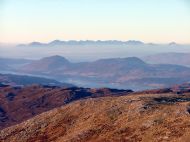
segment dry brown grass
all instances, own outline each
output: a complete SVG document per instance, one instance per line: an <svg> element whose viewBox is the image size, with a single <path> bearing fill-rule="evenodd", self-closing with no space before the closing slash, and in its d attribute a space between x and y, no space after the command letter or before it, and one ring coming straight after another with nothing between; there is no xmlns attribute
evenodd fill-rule
<svg viewBox="0 0 190 142"><path fill-rule="evenodd" d="M46 141L67 142L141 142L189 142L190 138L190 115L188 111L190 94L183 96L177 96L173 94L140 94L138 95L134 95L115 97L110 97L81 100L39 115L29 120L17 125L5 129L0 132L0 140L3 142L24 142L26 141L31 142L35 141L42 142Z"/></svg>

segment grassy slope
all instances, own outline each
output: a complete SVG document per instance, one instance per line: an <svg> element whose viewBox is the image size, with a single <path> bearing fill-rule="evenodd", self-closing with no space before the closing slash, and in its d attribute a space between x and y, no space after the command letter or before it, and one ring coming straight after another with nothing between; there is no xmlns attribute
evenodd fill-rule
<svg viewBox="0 0 190 142"><path fill-rule="evenodd" d="M131 142L136 142L140 141L149 142L168 141L175 142L187 142L190 138L190 116L188 110L189 106L190 94L186 94L185 96L177 96L173 94L141 94L139 95L135 95L115 97L97 98L93 99L81 100L39 115L29 120L17 125L5 129L0 132L0 140L6 142L26 141L30 142L35 141L41 142L46 141L69 142L99 142L103 141L124 142L122 141Z"/></svg>

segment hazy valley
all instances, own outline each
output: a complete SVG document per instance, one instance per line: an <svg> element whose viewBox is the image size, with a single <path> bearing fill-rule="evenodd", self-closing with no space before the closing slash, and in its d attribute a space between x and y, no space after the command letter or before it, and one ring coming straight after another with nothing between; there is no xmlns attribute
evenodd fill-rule
<svg viewBox="0 0 190 142"><path fill-rule="evenodd" d="M149 60L146 56L143 60L137 57L119 58L114 58L100 59L95 61L87 62L72 62L65 58L57 55L43 58L38 60L15 59L1 58L0 62L4 62L1 65L1 73L12 73L22 75L34 76L53 79L63 83L67 83L83 87L94 87L92 88L106 87L122 89L126 89L141 90L161 88L165 87L169 87L176 84L180 84L185 82L189 82L190 73L190 69L187 63L185 65L184 61L188 61L189 56L184 56L184 60L180 60L182 63L171 64L171 58L166 58L164 64L159 64L151 60L152 55ZM157 55L154 56L156 59ZM175 56L177 59L179 57ZM164 58L161 59L164 60Z"/></svg>

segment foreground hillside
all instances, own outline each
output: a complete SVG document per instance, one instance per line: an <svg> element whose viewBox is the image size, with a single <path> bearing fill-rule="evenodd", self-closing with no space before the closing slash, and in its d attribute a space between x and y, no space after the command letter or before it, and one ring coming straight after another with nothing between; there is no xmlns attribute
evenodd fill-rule
<svg viewBox="0 0 190 142"><path fill-rule="evenodd" d="M187 92L182 94L170 93L165 93L161 90L162 94L151 94L151 92L142 93L134 95L112 97L92 98L71 103L67 105L39 115L29 120L17 125L5 129L0 132L0 141L7 142L26 142L32 142L36 141L41 142L48 141L63 142L141 142L163 142L167 141L174 142L188 142L190 138L190 93Z"/></svg>
<svg viewBox="0 0 190 142"><path fill-rule="evenodd" d="M57 107L59 107L74 101L81 99L92 97L99 97L117 95L117 96L122 94L123 93L127 94L133 91L127 90L123 90L105 89L107 88L101 89L92 89L84 88L70 87L72 88L62 87L50 86L34 85L22 87L14 87L0 84L0 129L16 124L33 117L39 114Z"/></svg>

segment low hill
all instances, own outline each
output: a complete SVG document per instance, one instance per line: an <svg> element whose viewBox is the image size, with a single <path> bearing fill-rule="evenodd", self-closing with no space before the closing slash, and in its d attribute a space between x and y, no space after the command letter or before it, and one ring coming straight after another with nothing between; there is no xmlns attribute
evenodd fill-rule
<svg viewBox="0 0 190 142"><path fill-rule="evenodd" d="M5 58L0 58L0 71L13 71L18 68L26 64L28 64L32 62L34 60L23 59L19 59Z"/></svg>
<svg viewBox="0 0 190 142"><path fill-rule="evenodd" d="M62 69L62 70L70 64L70 62L66 59L63 57L56 55L57 56L53 56L40 59L41 60L34 61L31 63L24 66L23 70L27 72L34 72L32 73L36 72L38 73L40 72L45 73L43 72L47 73L50 72L54 70L57 70Z"/></svg>
<svg viewBox="0 0 190 142"><path fill-rule="evenodd" d="M52 79L50 79L39 77L30 76L22 75L6 74L0 74L0 82L6 84L18 86L18 85L22 86L36 84L47 85L62 86L69 87L73 86L73 85L65 83L62 83Z"/></svg>

